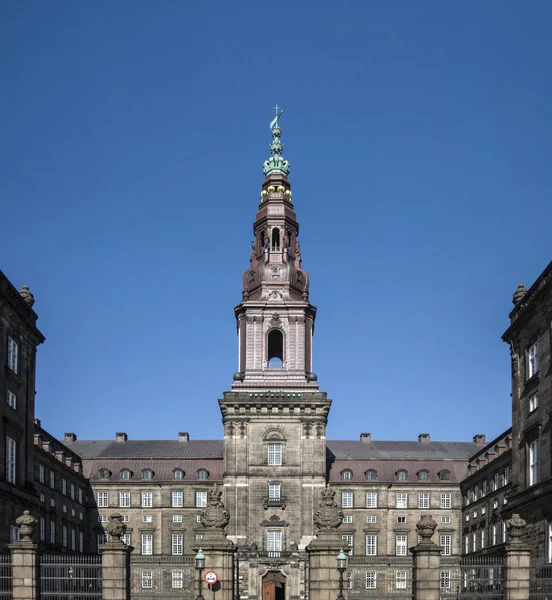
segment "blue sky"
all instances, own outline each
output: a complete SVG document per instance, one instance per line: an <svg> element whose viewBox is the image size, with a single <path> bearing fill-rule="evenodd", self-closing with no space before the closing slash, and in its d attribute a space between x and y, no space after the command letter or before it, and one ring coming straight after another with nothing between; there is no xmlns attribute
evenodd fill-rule
<svg viewBox="0 0 552 600"><path fill-rule="evenodd" d="M222 436L217 400L230 387L238 356L233 307L241 298L241 274L246 270L274 103L284 106L283 139L299 221L303 264L311 278L311 300L318 308L313 361L321 387L333 399L328 438L355 439L365 430L376 439L414 439L422 431L442 440L469 440L477 432L497 436L510 422L510 372L508 348L499 338L507 326L512 294L520 280L529 285L550 261L552 121L552 3L544 1L308 2L74 1L5 1L0 7L1 74L0 193L4 231L0 267L18 288L27 282L35 295L39 324L48 341L38 350L37 415L54 435L73 430L81 438L112 438L118 430L135 439L175 438L180 430L197 439Z"/></svg>

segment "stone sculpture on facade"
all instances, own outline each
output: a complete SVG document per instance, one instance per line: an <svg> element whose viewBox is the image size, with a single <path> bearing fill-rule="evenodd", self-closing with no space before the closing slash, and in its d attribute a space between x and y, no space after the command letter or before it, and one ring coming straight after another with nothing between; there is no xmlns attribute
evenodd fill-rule
<svg viewBox="0 0 552 600"><path fill-rule="evenodd" d="M32 542L32 538L35 530L38 523L37 519L30 514L29 510L25 510L23 514L16 519L16 523L19 528L20 536L21 541L26 542Z"/></svg>
<svg viewBox="0 0 552 600"><path fill-rule="evenodd" d="M208 493L208 502L206 507L200 517L202 525L207 529L218 529L223 530L227 525L230 519L230 516L228 511L221 500L222 491L216 484Z"/></svg>
<svg viewBox="0 0 552 600"><path fill-rule="evenodd" d="M526 522L518 513L514 513L510 519L506 520L506 526L511 543L517 544L521 544L521 537L523 536L526 526Z"/></svg>
<svg viewBox="0 0 552 600"><path fill-rule="evenodd" d="M122 519L122 515L118 513L115 513L111 515L110 519L105 527L105 531L109 534L114 542L122 542L121 538L125 534L127 530L127 526Z"/></svg>
<svg viewBox="0 0 552 600"><path fill-rule="evenodd" d="M420 545L432 545L433 543L431 539L437 527L437 522L429 515L421 515L420 519L416 525L416 529L418 534L421 538Z"/></svg>
<svg viewBox="0 0 552 600"><path fill-rule="evenodd" d="M335 490L331 488L327 487L321 492L321 501L319 506L314 513L313 519L316 526L319 530L327 532L335 530L341 525L343 518L343 513L339 508L335 500Z"/></svg>

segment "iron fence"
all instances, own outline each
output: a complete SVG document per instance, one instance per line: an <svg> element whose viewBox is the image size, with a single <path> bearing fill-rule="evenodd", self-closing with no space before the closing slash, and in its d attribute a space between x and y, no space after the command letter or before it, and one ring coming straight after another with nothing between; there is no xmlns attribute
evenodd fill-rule
<svg viewBox="0 0 552 600"><path fill-rule="evenodd" d="M347 583L348 591L348 597L352 600L373 599L379 599L412 600L412 557L376 557L364 556L356 557L352 556L349 560L348 579Z"/></svg>
<svg viewBox="0 0 552 600"><path fill-rule="evenodd" d="M552 563L537 563L531 565L531 572L529 586L530 593L529 596L530 600L552 600Z"/></svg>
<svg viewBox="0 0 552 600"><path fill-rule="evenodd" d="M197 594L196 571L194 567L194 556L139 556L131 556L130 592L132 598L143 600L157 600L161 598L180 598L184 600L193 600Z"/></svg>
<svg viewBox="0 0 552 600"><path fill-rule="evenodd" d="M11 555L7 554L0 554L0 600L11 600L12 596L12 572Z"/></svg>
<svg viewBox="0 0 552 600"><path fill-rule="evenodd" d="M450 560L442 559L440 571L440 600L504 600L503 557L495 556L467 556L456 560Z"/></svg>
<svg viewBox="0 0 552 600"><path fill-rule="evenodd" d="M73 600L94 600L102 598L102 579L101 556L97 554L91 555L72 554L56 555L45 554L40 557L40 600L58 600L62 599Z"/></svg>

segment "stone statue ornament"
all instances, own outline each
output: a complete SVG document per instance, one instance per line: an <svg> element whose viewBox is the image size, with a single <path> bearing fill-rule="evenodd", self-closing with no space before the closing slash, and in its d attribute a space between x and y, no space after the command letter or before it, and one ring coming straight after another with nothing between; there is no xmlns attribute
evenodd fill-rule
<svg viewBox="0 0 552 600"><path fill-rule="evenodd" d="M228 511L221 500L222 491L216 484L208 493L208 502L206 507L200 517L201 522L206 529L224 529L229 522L230 516Z"/></svg>
<svg viewBox="0 0 552 600"><path fill-rule="evenodd" d="M436 521L432 519L431 515L423 514L420 519L416 525L417 532L422 539L420 542L421 545L425 545L434 544L431 540L437 526Z"/></svg>
<svg viewBox="0 0 552 600"><path fill-rule="evenodd" d="M339 508L335 500L335 490L329 487L325 487L321 494L321 501L319 506L314 513L313 519L316 526L320 531L330 532L336 530L341 525L343 518L343 513Z"/></svg>
<svg viewBox="0 0 552 600"><path fill-rule="evenodd" d="M33 306L35 301L33 295L30 290L28 285L26 284L21 287L22 288L19 293L20 295L27 304L31 307Z"/></svg>
<svg viewBox="0 0 552 600"><path fill-rule="evenodd" d="M115 542L122 542L121 537L125 534L127 530L127 526L122 520L122 515L118 513L111 514L111 516L109 521L104 529L111 537Z"/></svg>
<svg viewBox="0 0 552 600"><path fill-rule="evenodd" d="M521 538L524 533L526 526L526 522L518 513L514 513L510 519L506 520L506 526L508 533L510 539L512 543L521 543Z"/></svg>
<svg viewBox="0 0 552 600"><path fill-rule="evenodd" d="M21 541L26 542L32 542L32 537L38 523L37 519L30 514L29 510L25 510L23 514L15 520L16 524L19 528L20 536Z"/></svg>

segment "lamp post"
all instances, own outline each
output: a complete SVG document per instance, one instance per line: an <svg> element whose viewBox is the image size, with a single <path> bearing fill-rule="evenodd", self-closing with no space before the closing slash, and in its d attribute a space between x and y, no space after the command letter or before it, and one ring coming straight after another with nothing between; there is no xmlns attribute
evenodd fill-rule
<svg viewBox="0 0 552 600"><path fill-rule="evenodd" d="M197 553L195 557L195 567L198 571L198 595L195 600L204 600L202 593L202 572L205 567L205 556L203 553L201 548L199 548Z"/></svg>
<svg viewBox="0 0 552 600"><path fill-rule="evenodd" d="M336 600L345 600L343 593L343 588L344 580L343 575L347 567L347 555L343 552L342 548L337 556L337 569L339 573L339 592Z"/></svg>

